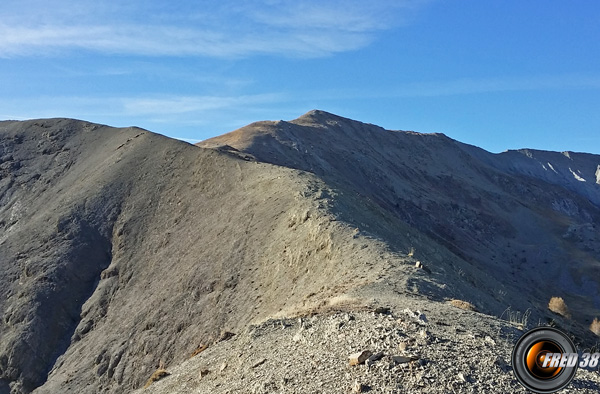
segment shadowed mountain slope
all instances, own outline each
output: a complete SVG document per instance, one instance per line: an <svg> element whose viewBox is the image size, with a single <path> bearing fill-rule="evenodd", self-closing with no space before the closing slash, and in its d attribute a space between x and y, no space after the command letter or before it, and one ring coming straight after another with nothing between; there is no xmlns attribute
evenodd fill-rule
<svg viewBox="0 0 600 394"><path fill-rule="evenodd" d="M432 275L436 289L420 283L421 291L444 297L465 297L487 312L499 315L507 307L543 312L551 295L563 296L581 321L588 323L600 310L599 276L600 240L597 229L600 212L600 185L597 181L600 156L590 154L545 152L526 150L494 154L453 140L442 134L426 134L387 130L320 111L312 111L293 121L258 122L222 136L201 142L199 146L216 148L253 156L256 160L313 172L330 184L337 184L378 205L387 217L397 219L426 235L433 245L439 245L444 250L420 255L441 276ZM391 234L380 235L393 246L395 236ZM453 285L453 275L458 275L460 285ZM470 283L470 289L460 289L466 283Z"/></svg>

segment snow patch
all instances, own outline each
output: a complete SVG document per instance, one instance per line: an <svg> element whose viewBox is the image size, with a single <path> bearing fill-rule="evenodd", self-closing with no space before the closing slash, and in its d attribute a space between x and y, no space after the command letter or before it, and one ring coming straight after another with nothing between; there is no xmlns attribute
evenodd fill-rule
<svg viewBox="0 0 600 394"><path fill-rule="evenodd" d="M558 173L554 168L550 162L547 163L550 169L554 172L558 174ZM599 167L600 169L600 166Z"/></svg>
<svg viewBox="0 0 600 394"><path fill-rule="evenodd" d="M595 171L596 180L596 184L600 184L600 165L598 165L597 168L596 173Z"/></svg>
<svg viewBox="0 0 600 394"><path fill-rule="evenodd" d="M573 175L576 180L582 182L586 182L586 180L576 173L570 168L569 169L569 170Z"/></svg>

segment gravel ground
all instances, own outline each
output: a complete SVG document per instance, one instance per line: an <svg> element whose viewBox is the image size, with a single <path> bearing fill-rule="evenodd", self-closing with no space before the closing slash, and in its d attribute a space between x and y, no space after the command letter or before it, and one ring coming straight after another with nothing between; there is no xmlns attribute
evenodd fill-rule
<svg viewBox="0 0 600 394"><path fill-rule="evenodd" d="M514 344L523 332L510 323L485 315L452 307L448 304L408 299L387 312L385 308L357 311L338 311L326 314L288 319L269 320L229 339L211 345L204 351L178 366L167 367L169 375L137 393L160 394L193 393L331 393L367 392L380 393L527 393L514 377L509 361ZM565 392L584 393L597 393L600 387L598 371L579 370L575 379ZM349 362L349 356L364 351L372 352L374 359L352 367Z"/></svg>

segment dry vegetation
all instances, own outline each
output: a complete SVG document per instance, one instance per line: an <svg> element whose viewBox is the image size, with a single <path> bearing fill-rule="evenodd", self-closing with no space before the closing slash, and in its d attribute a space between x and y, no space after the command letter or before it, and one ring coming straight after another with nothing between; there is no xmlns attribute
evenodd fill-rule
<svg viewBox="0 0 600 394"><path fill-rule="evenodd" d="M513 310L510 306L501 314L500 318L503 318L511 323L521 327L523 329L527 327L529 319L532 310L528 309L523 313L517 310Z"/></svg>
<svg viewBox="0 0 600 394"><path fill-rule="evenodd" d="M453 299L448 302L453 306L464 310L465 310L477 312L477 308L472 304L466 301L455 299Z"/></svg>
<svg viewBox="0 0 600 394"><path fill-rule="evenodd" d="M193 351L190 356L190 358L191 358L199 354L208 348L208 345L201 345Z"/></svg>
<svg viewBox="0 0 600 394"><path fill-rule="evenodd" d="M190 353L190 358L191 358L198 355L207 349L208 349L208 345L201 345L197 347L196 350L193 351L191 355Z"/></svg>
<svg viewBox="0 0 600 394"><path fill-rule="evenodd" d="M589 327L592 332L597 335L600 336L600 320L597 318L596 317L590 325L590 327Z"/></svg>
<svg viewBox="0 0 600 394"><path fill-rule="evenodd" d="M569 309L564 301L561 297L552 297L549 302L548 307L549 310L564 317L569 319L571 318L571 314L569 310Z"/></svg>
<svg viewBox="0 0 600 394"><path fill-rule="evenodd" d="M147 381L145 385L144 384L144 389L148 387L154 382L159 380L169 375L169 371L168 373L164 368L159 367L151 376Z"/></svg>

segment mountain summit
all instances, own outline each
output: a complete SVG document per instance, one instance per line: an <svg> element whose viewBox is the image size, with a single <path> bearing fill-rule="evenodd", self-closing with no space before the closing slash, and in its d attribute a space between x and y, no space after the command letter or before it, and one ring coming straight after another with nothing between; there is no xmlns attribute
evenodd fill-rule
<svg viewBox="0 0 600 394"><path fill-rule="evenodd" d="M363 370L330 369L315 362L326 337L342 346L351 340L382 349L391 364L397 363L390 350L400 340L429 349L450 340L440 327L470 326L452 331L459 338L462 330L481 330L505 353L508 349L506 333L527 325L550 322L576 334L584 344L595 340L587 326L600 314L599 268L600 250L600 155L524 150L493 154L439 134L392 131L320 111L312 111L292 121L258 122L194 146L137 128L118 129L65 118L0 123L0 393L125 393L142 387L160 365L182 369L148 388L160 393L249 390L244 375L259 379L252 392L304 392L310 376L329 376L323 386L344 393ZM302 345L309 352L294 378L277 376L287 367L272 365L270 381L251 375L270 363L269 356L246 363L252 342L264 334L259 351L267 349L294 357ZM550 297L561 297L570 309L569 319L547 309ZM391 373L381 377L381 387L392 387L400 377ZM500 366L503 389L513 389L507 369ZM433 353L418 366L424 371L438 358ZM224 361L203 370L210 357ZM197 389L198 376L209 384ZM414 380L414 393L425 383ZM337 332L355 324L357 330ZM336 363L331 352L322 356ZM409 311L420 307L426 315ZM387 334L375 333L378 324Z"/></svg>
<svg viewBox="0 0 600 394"><path fill-rule="evenodd" d="M425 134L403 131L391 131L320 111L311 111L296 120L255 123L225 135L201 142L199 146L217 148L228 146L259 161L314 173L329 184L374 204L387 223L395 222L409 226L427 239L421 251L429 250L428 244L441 248L428 257L431 265L443 270L443 275L432 279L445 296L462 297L478 301L480 309L498 314L508 307L537 311L545 309L550 289L563 294L586 322L596 314L600 304L597 276L600 247L596 229L600 211L600 156L573 152L549 152L526 149L493 154L476 147L458 142L442 134ZM416 241L399 233L384 231L376 234L401 250ZM450 290L447 283L458 271L460 277ZM519 295L513 300L503 294Z"/></svg>

